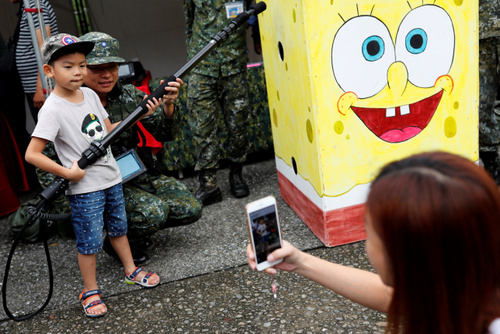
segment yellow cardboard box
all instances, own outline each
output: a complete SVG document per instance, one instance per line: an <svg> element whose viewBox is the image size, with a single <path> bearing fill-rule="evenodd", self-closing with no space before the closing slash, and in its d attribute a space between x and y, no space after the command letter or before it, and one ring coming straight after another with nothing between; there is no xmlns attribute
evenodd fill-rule
<svg viewBox="0 0 500 334"><path fill-rule="evenodd" d="M325 245L333 246L364 239L363 206L370 184L381 167L389 162L422 151L443 150L459 154L474 161L478 161L478 1L406 0L402 1L284 0L267 0L267 11L259 15L259 21L278 175L282 196Z"/></svg>

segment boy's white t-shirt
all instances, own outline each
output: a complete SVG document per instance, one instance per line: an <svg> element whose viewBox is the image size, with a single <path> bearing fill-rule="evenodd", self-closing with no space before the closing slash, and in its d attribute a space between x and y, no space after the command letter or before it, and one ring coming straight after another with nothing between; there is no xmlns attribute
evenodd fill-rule
<svg viewBox="0 0 500 334"><path fill-rule="evenodd" d="M31 136L54 142L57 154L64 167L71 168L74 161L80 160L84 151L88 149L93 141L99 141L108 134L104 121L108 116L99 99L98 95L91 89L82 86L81 90L84 98L82 103L72 103L52 93L47 99L39 112L38 122ZM80 194L106 189L121 182L122 180L119 168L108 146L106 155L100 158L93 164L85 168L87 174L77 183L71 183L65 194L69 195Z"/></svg>

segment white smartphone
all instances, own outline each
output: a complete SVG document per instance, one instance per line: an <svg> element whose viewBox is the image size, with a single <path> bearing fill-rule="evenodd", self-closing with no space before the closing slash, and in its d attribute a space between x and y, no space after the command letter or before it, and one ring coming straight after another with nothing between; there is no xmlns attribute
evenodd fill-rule
<svg viewBox="0 0 500 334"><path fill-rule="evenodd" d="M268 255L277 249L282 247L282 240L275 196L269 196L250 203L245 206L247 224L251 243L256 258L257 270L260 271L279 263L283 261L281 259L275 262L268 262L267 259Z"/></svg>

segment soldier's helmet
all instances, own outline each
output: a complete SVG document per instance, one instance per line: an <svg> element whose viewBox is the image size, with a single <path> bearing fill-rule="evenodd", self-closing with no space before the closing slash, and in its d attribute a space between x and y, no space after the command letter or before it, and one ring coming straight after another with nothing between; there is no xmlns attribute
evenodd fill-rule
<svg viewBox="0 0 500 334"><path fill-rule="evenodd" d="M119 46L118 40L109 35L105 33L99 32L90 32L81 36L80 39L82 41L90 41L95 43L94 49L87 55L86 59L88 65L99 65L109 63L122 63L126 60L118 56Z"/></svg>

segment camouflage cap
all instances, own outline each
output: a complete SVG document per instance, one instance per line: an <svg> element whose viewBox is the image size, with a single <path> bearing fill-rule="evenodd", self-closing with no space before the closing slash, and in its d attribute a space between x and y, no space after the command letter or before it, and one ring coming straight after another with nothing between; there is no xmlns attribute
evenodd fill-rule
<svg viewBox="0 0 500 334"><path fill-rule="evenodd" d="M119 46L118 40L105 33L99 32L90 32L83 35L79 38L83 41L89 41L95 43L95 46L92 52L88 54L86 58L88 65L99 65L109 63L121 63L126 61L124 59L118 56Z"/></svg>
<svg viewBox="0 0 500 334"><path fill-rule="evenodd" d="M93 43L82 41L76 37L66 33L62 33L50 36L45 39L41 49L41 53L42 59L44 64L48 64L52 60L54 60L58 57L64 54L68 54L78 52L82 53L86 55L90 53L94 47Z"/></svg>

